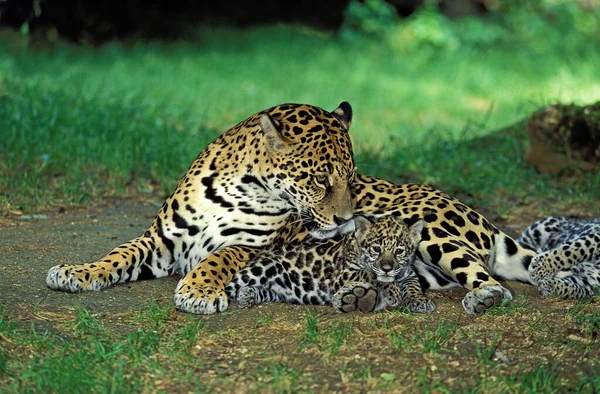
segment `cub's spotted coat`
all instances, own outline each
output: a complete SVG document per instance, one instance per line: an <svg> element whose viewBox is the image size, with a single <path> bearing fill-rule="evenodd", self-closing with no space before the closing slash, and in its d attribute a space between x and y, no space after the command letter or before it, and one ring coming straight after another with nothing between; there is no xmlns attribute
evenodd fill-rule
<svg viewBox="0 0 600 394"><path fill-rule="evenodd" d="M356 231L341 238L322 241L307 238L299 242L276 243L259 254L244 268L237 273L227 288L227 294L238 301L238 306L246 307L268 301L297 304L332 305L340 312L349 312L357 310L368 312L407 305L413 312L432 312L436 305L423 295L416 275L411 264L423 229L423 220L418 221L410 228L399 218L389 215L381 218L374 223L360 216L355 218Z"/></svg>

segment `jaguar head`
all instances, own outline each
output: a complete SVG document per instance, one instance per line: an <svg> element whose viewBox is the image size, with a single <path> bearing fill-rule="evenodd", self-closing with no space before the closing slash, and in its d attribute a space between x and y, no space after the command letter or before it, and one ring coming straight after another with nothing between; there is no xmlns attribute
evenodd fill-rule
<svg viewBox="0 0 600 394"><path fill-rule="evenodd" d="M308 105L286 104L275 107L260 114L260 126L265 137L270 170L265 168L262 172L271 171L268 176L273 192L278 194L279 198L288 202L291 208L299 214L304 224L314 238L324 239L354 230L353 207L350 185L355 175L355 165L351 142L348 132L352 118L352 107L346 102L342 102L334 111L329 112L317 107Z"/></svg>

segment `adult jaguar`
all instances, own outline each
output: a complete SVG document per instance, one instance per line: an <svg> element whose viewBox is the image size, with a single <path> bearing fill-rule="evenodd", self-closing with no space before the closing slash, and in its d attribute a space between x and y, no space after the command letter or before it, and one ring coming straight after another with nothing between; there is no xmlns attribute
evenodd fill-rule
<svg viewBox="0 0 600 394"><path fill-rule="evenodd" d="M306 228L314 238L324 239L353 230L353 213L376 217L392 213L402 216L410 225L423 218L425 223L417 256L422 263L419 269L423 288L442 288L460 284L469 290L462 303L468 313L478 313L512 295L491 276L532 282L527 268L534 253L522 247L479 214L451 196L425 185L397 185L368 176L356 176L352 148L348 132L352 119L352 108L345 101L331 113L310 105L292 104L279 105L256 114L225 132L202 151L159 211L150 228L142 235L116 248L100 260L87 264L54 266L49 270L46 282L50 288L66 291L100 290L116 283L155 278L176 273L184 275L176 288L175 305L183 311L206 314L227 310L228 302L224 289L234 273L243 267L261 247L270 243L280 231L286 236L286 222L292 213L299 214Z"/></svg>
<svg viewBox="0 0 600 394"><path fill-rule="evenodd" d="M222 290L232 276L253 254L255 249L270 243L292 213L300 214L306 227L315 238L328 238L341 232L353 230L350 184L354 177L355 165L348 131L352 118L352 107L344 101L331 113L310 105L284 104L266 110L252 116L227 131L211 143L201 152L157 214L150 228L140 236L115 248L106 256L93 263L55 266L48 271L46 282L50 288L73 292L104 289L116 283L156 278L178 273L184 275L176 288L175 304L184 311L210 313L226 310L228 301Z"/></svg>

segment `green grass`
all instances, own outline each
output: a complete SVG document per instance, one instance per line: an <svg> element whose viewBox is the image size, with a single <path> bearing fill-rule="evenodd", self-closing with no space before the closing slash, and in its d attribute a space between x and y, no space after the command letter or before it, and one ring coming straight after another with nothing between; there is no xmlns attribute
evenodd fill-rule
<svg viewBox="0 0 600 394"><path fill-rule="evenodd" d="M338 35L303 28L265 27L241 30L222 28L199 30L195 39L170 43L152 42L111 43L98 48L74 47L58 42L46 48L13 44L24 39L5 32L0 35L0 126L3 142L0 146L0 205L25 208L85 202L132 191L167 195L201 149L222 131L255 112L282 102L304 102L331 109L344 99L352 103L355 113L352 133L360 171L391 179L432 183L451 192L468 192L467 199L478 202L488 198L502 203L507 197L540 196L589 200L600 191L598 177L587 176L557 182L536 174L521 161L525 137L521 134L493 134L497 130L521 120L537 108L556 101L586 103L600 99L600 77L596 70L600 60L596 16L568 9L548 10L549 17L519 12L483 21L471 20L453 23L427 11L385 30L379 39L370 39L347 28ZM578 30L571 27L571 21L577 21Z"/></svg>
<svg viewBox="0 0 600 394"><path fill-rule="evenodd" d="M328 389L347 392L393 391L401 388L409 391L479 393L596 392L600 384L597 375L598 362L594 357L600 344L592 339L584 348L564 338L567 334L577 332L578 322L559 319L565 312L557 310L547 324L552 328L547 332L501 323L510 316L448 319L429 316L416 319L392 313L333 315L326 308L310 310L299 308L288 313L290 324L280 321L252 328L253 315L239 311L232 317L174 315L170 306L150 303L140 311L133 311L116 316L95 313L83 308L63 313L50 313L43 309L33 313L26 308L18 314L26 318L20 321L0 312L0 393L25 392L211 392L215 390L245 392L311 392ZM587 306L574 312L576 316L589 314L598 308ZM403 337L401 347L391 347L393 337ZM549 333L557 340L552 344L544 340ZM383 319L391 319L386 327ZM382 323L374 326L373 319Z"/></svg>
<svg viewBox="0 0 600 394"><path fill-rule="evenodd" d="M510 300L504 300L501 304L496 307L491 308L485 313L492 316L500 316L508 314L514 314L523 313L527 312L531 310L531 305L529 301L526 296L521 295L517 295L514 299Z"/></svg>
<svg viewBox="0 0 600 394"><path fill-rule="evenodd" d="M452 321L439 322L435 325L427 319L420 324L420 329L410 333L395 330L390 332L390 343L392 348L399 352L411 350L417 350L426 353L439 353L449 340L456 333L457 324Z"/></svg>
<svg viewBox="0 0 600 394"><path fill-rule="evenodd" d="M589 339L596 339L600 333L600 317L595 313L591 313L586 310L586 307L590 300L581 300L576 303L574 307L569 310L565 313L566 317L572 319L575 324L583 335Z"/></svg>
<svg viewBox="0 0 600 394"><path fill-rule="evenodd" d="M306 323L305 330L302 334L298 345L299 349L303 349L310 346L314 346L331 355L337 354L342 346L347 342L349 336L353 331L353 327L351 323L344 322L330 323L325 324L319 321L317 314L313 310L306 308Z"/></svg>
<svg viewBox="0 0 600 394"><path fill-rule="evenodd" d="M100 318L91 314L89 310L80 308L72 320L66 321L59 334L39 329L34 325L26 326L9 319L2 312L1 319L3 331L0 339L11 339L0 344L0 392L65 392L82 393L89 392L100 393L139 392L148 385L147 377L169 376L183 386L203 390L202 384L194 381L194 376L189 376L188 369L178 369L178 364L184 363L188 368L198 362L189 356L189 345L195 343L195 338L202 330L197 317L186 323L170 323L168 328L163 318L157 320L156 308L167 309L153 304L138 314L144 323L131 329L125 335L106 328Z"/></svg>

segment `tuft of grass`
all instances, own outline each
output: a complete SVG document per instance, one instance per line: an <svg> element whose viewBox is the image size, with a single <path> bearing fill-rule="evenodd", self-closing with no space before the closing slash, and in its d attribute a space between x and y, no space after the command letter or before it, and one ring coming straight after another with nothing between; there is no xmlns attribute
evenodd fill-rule
<svg viewBox="0 0 600 394"><path fill-rule="evenodd" d="M558 375L554 368L547 365L542 365L534 370L513 377L515 381L519 382L518 389L520 393L555 393L562 392L558 381Z"/></svg>
<svg viewBox="0 0 600 394"><path fill-rule="evenodd" d="M141 311L138 316L138 319L141 324L149 324L153 329L161 330L165 328L166 323L170 318L171 314L174 310L174 307L171 305L160 305L153 301L152 301L147 308Z"/></svg>
<svg viewBox="0 0 600 394"><path fill-rule="evenodd" d="M302 380L310 380L310 377L303 376L302 372L290 367L285 362L271 361L266 365L258 370L257 377L261 378L260 384L255 384L255 388L259 391L292 393L297 391L298 384Z"/></svg>
<svg viewBox="0 0 600 394"><path fill-rule="evenodd" d="M589 304L589 300L579 300L576 304L565 313L565 317L572 319L582 333L590 339L596 339L600 332L600 316L596 313L591 313L587 312L587 305Z"/></svg>
<svg viewBox="0 0 600 394"><path fill-rule="evenodd" d="M428 368L422 366L417 372L416 376L415 385L418 391L425 394L434 393L448 393L451 391L444 387L442 382L432 375Z"/></svg>
<svg viewBox="0 0 600 394"><path fill-rule="evenodd" d="M589 392L592 393L596 393L600 392L600 377L594 372L592 372L592 376L587 377L580 382L575 391L579 393L585 393Z"/></svg>
<svg viewBox="0 0 600 394"><path fill-rule="evenodd" d="M272 320L272 316L269 314L265 313L261 313L260 312L259 317L256 321L253 326L253 328L255 328L270 324Z"/></svg>
<svg viewBox="0 0 600 394"><path fill-rule="evenodd" d="M314 346L332 355L337 354L343 344L347 342L349 335L353 333L354 329L352 324L347 322L341 322L324 324L320 323L316 314L313 310L306 308L306 322L305 329L301 337L298 346L300 350L309 346Z"/></svg>
<svg viewBox="0 0 600 394"><path fill-rule="evenodd" d="M0 338L5 337L9 337L13 335L15 330L16 326L15 322L9 318L6 312L6 308L4 305L0 305Z"/></svg>
<svg viewBox="0 0 600 394"><path fill-rule="evenodd" d="M391 347L397 352L403 352L418 349L423 352L428 353L439 353L445 345L455 333L458 326L456 322L452 321L445 321L432 324L428 318L420 325L420 329L415 332L407 333L399 331L391 331L389 335Z"/></svg>
<svg viewBox="0 0 600 394"><path fill-rule="evenodd" d="M188 321L180 327L176 334L176 342L180 344L184 347L188 347L193 345L199 337L200 332L201 333L205 323L205 321L200 319L193 315L189 315L187 318Z"/></svg>
<svg viewBox="0 0 600 394"><path fill-rule="evenodd" d="M484 366L489 366L494 364L493 359L495 355L501 339L500 333L496 333L492 341L488 346L487 340L483 343L475 342L475 350L477 357Z"/></svg>
<svg viewBox="0 0 600 394"><path fill-rule="evenodd" d="M531 306L525 295L519 295L514 298L515 299L509 300L504 299L502 303L487 310L486 313L491 316L498 316L511 314L524 313L531 311Z"/></svg>
<svg viewBox="0 0 600 394"><path fill-rule="evenodd" d="M84 308L77 308L77 316L75 320L72 324L76 331L78 335L83 336L90 336L101 335L104 330L102 323L98 320L97 316L92 315L92 314L88 309Z"/></svg>

